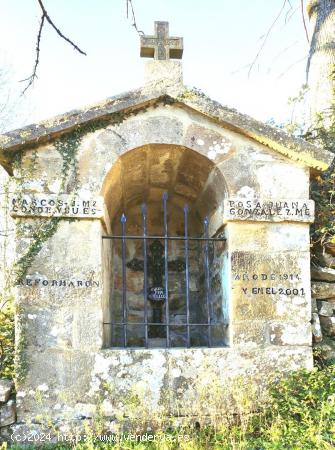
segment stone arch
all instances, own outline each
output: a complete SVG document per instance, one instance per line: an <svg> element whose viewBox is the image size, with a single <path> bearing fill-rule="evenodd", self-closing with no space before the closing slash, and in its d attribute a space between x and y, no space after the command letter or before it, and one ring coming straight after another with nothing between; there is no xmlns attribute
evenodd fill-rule
<svg viewBox="0 0 335 450"><path fill-rule="evenodd" d="M194 231L200 231L194 223L207 216L211 219L212 225L211 229L212 233L216 232L220 225L217 215L223 211L223 199L227 197L227 186L223 175L212 161L201 154L184 146L165 144L149 144L128 151L119 157L105 177L101 191L111 223L116 226L115 219L122 212L128 211L127 217L131 218L136 207L143 202L157 204L161 202L161 196L164 191L169 192L169 203L176 211L180 212L185 204L193 205L193 209L196 216L193 220ZM136 222L130 222L131 229L136 231Z"/></svg>
<svg viewBox="0 0 335 450"><path fill-rule="evenodd" d="M203 235L203 219L208 216L210 227L210 235L215 236L223 231L223 201L227 196L227 185L221 172L212 161L201 154L184 146L168 144L147 144L128 151L118 158L106 176L101 191L106 209L106 220L113 235L120 235L120 215L125 212L127 219L127 235L142 236L142 227L141 204L146 203L148 207L148 235L163 235L163 219L162 194L167 191L169 198L169 235L183 236L184 232L183 208L186 203L189 207L189 235L198 237ZM112 311L111 299L116 298L120 300L120 278L116 274L116 264L120 265L120 252L115 241L104 241L105 253L105 279L107 287L104 304L104 322L110 322L119 311ZM133 273L129 286L134 303L139 302L143 296L142 275ZM142 242L127 245L127 261L140 255ZM218 273L213 275L213 284L215 275L220 276L217 300L223 302L223 289L222 280L223 272L222 263L216 263ZM181 246L171 242L171 252L178 256L182 253ZM106 347L112 339L108 325L103 333ZM131 313L134 320L142 314L134 308ZM176 284L182 285L181 276L173 275ZM220 307L220 313L224 315L227 308ZM225 250L221 247L220 252L223 260ZM219 259L214 250L213 258ZM226 340L227 332L221 343Z"/></svg>

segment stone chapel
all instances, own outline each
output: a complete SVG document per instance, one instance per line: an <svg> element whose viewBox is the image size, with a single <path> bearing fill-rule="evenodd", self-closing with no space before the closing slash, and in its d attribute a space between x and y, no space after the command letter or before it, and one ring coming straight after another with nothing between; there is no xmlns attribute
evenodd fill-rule
<svg viewBox="0 0 335 450"><path fill-rule="evenodd" d="M53 422L55 428L92 419L99 409L107 424L115 424L126 411L126 400L137 387L144 392L146 406L153 411L163 407L170 415L187 414L186 405L199 395L195 386L199 378L210 384L214 379L229 394L229 385L239 378L261 389L274 375L297 369L312 367L310 260L309 228L314 218L314 203L309 197L310 178L327 169L334 157L327 151L213 101L200 91L184 87L182 69L183 39L169 36L168 22L155 22L155 35L141 37L141 56L151 58L145 62L145 81L141 88L109 98L100 103L4 134L0 138L0 163L10 176L12 186L8 209L15 228L15 265L13 271L16 314L17 431L26 426L41 427Z"/></svg>

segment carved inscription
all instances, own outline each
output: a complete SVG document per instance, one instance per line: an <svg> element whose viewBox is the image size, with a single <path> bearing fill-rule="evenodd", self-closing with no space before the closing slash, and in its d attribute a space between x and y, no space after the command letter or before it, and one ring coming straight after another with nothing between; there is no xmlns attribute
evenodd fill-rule
<svg viewBox="0 0 335 450"><path fill-rule="evenodd" d="M99 281L84 279L80 280L76 279L51 279L36 277L31 277L27 276L22 280L18 283L18 286L33 287L42 287L65 288L63 287L72 288L84 288L99 287L100 284Z"/></svg>
<svg viewBox="0 0 335 450"><path fill-rule="evenodd" d="M258 299L262 297L273 296L300 297L304 298L308 293L308 273L301 264L302 260L296 255L279 254L274 257L270 255L260 255L249 252L235 252L232 256L232 283L234 290L247 300Z"/></svg>
<svg viewBox="0 0 335 450"><path fill-rule="evenodd" d="M89 198L74 197L70 195L42 194L23 194L11 197L10 212L13 217L63 217L86 218L103 218L103 200L101 197Z"/></svg>
<svg viewBox="0 0 335 450"><path fill-rule="evenodd" d="M241 290L242 294L255 296L260 295L275 295L298 296L305 296L305 289L302 287L296 287L296 284L302 282L300 274L288 273L281 273L277 274L271 273L237 273L233 275L233 280L236 282L242 282ZM246 286L245 282L251 284L251 286ZM295 286L293 287L289 284L291 283Z"/></svg>
<svg viewBox="0 0 335 450"><path fill-rule="evenodd" d="M314 220L314 202L310 200L278 200L274 199L272 200L252 199L233 198L224 200L224 216L226 220L236 220L271 221L277 222L284 221L292 221L312 223Z"/></svg>

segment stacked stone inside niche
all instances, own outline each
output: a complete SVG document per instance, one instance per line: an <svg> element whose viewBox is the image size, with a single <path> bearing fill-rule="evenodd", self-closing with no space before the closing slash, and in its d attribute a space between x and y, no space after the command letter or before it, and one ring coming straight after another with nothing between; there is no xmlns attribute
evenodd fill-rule
<svg viewBox="0 0 335 450"><path fill-rule="evenodd" d="M148 234L162 236L164 232L162 194L168 192L168 227L170 236L184 236L184 204L189 205L189 224L188 231L190 236L203 236L204 230L203 220L206 215L211 219L224 195L224 183L212 183L216 179L211 162L188 149L169 146L151 146L147 148L136 149L124 157L111 180L111 193L119 193L110 203L110 215L112 219L112 235L121 235L120 217L123 212L127 215L126 232L128 236L139 236L143 234L142 223L141 203L146 202L148 213ZM126 287L127 347L144 347L145 326L135 324L145 322L145 314L143 256L143 240L126 239ZM184 241L170 240L168 246L169 272L169 303L170 343L171 347L185 347L187 343L186 284L185 267L185 250ZM189 241L189 297L190 323L203 325L190 325L191 346L209 346L208 312L204 255L204 242ZM211 320L222 324L213 326L212 335L212 346L226 345L227 325L222 323L224 314L223 264L225 247L223 243L209 243L209 276L210 282ZM120 240L111 240L111 284L109 317L111 322L123 322L122 244ZM162 325L150 325L149 330L149 347L164 347L166 343L166 327ZM125 342L124 337L124 329L122 325L113 325L110 334L110 341L104 344L110 347L123 347ZM163 254L164 239L154 243L152 239L147 242L148 257L152 257L151 244L160 245ZM157 323L153 320L153 303L148 301L148 321ZM166 324L166 307L164 301L161 307L161 322ZM152 269L148 266L148 288L153 286ZM162 269L161 286L165 288L165 275Z"/></svg>

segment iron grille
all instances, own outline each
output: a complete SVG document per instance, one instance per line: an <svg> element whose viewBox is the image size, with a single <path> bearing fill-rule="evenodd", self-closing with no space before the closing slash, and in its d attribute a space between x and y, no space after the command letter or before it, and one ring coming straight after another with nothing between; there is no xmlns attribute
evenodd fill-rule
<svg viewBox="0 0 335 450"><path fill-rule="evenodd" d="M142 235L126 235L126 228L127 216L123 213L120 218L121 228L121 235L105 235L102 239L118 241L121 243L122 302L121 309L121 320L104 322L104 326L111 327L112 330L117 328L122 330L122 344L110 346L125 348L131 347L128 337L129 326L140 326L144 328L144 348L150 347L150 330L155 328L164 329L164 347L171 348L170 332L172 327L180 326L186 328L186 347L191 348L191 327L198 327L206 329L208 347L213 347L212 328L219 325L227 326L227 322L213 319L213 305L210 278L209 247L210 243L227 241L225 237L209 237L209 221L207 216L203 221L203 236L195 237L189 236L189 208L187 204L183 207L184 221L184 236L169 236L168 231L168 193L164 192L162 199L163 207L163 235L148 235L147 216L147 205L143 203L141 207L142 225ZM191 242L200 242L203 247L202 255L204 272L204 291L203 300L206 311L206 320L197 323L191 320L190 311L190 265L189 248ZM172 264L180 272L185 272L184 278L185 284L186 319L182 324L171 323L169 311L169 270ZM143 299L144 321L128 322L127 293L127 267L132 270L143 271ZM136 259L126 262L126 244L128 240L142 241L142 260ZM184 245L184 250L183 260L169 261L169 241L181 241ZM152 319L149 318L149 301L152 308ZM153 286L149 286L149 274L153 282ZM165 320L162 320L164 311ZM156 261L154 256L156 251Z"/></svg>

